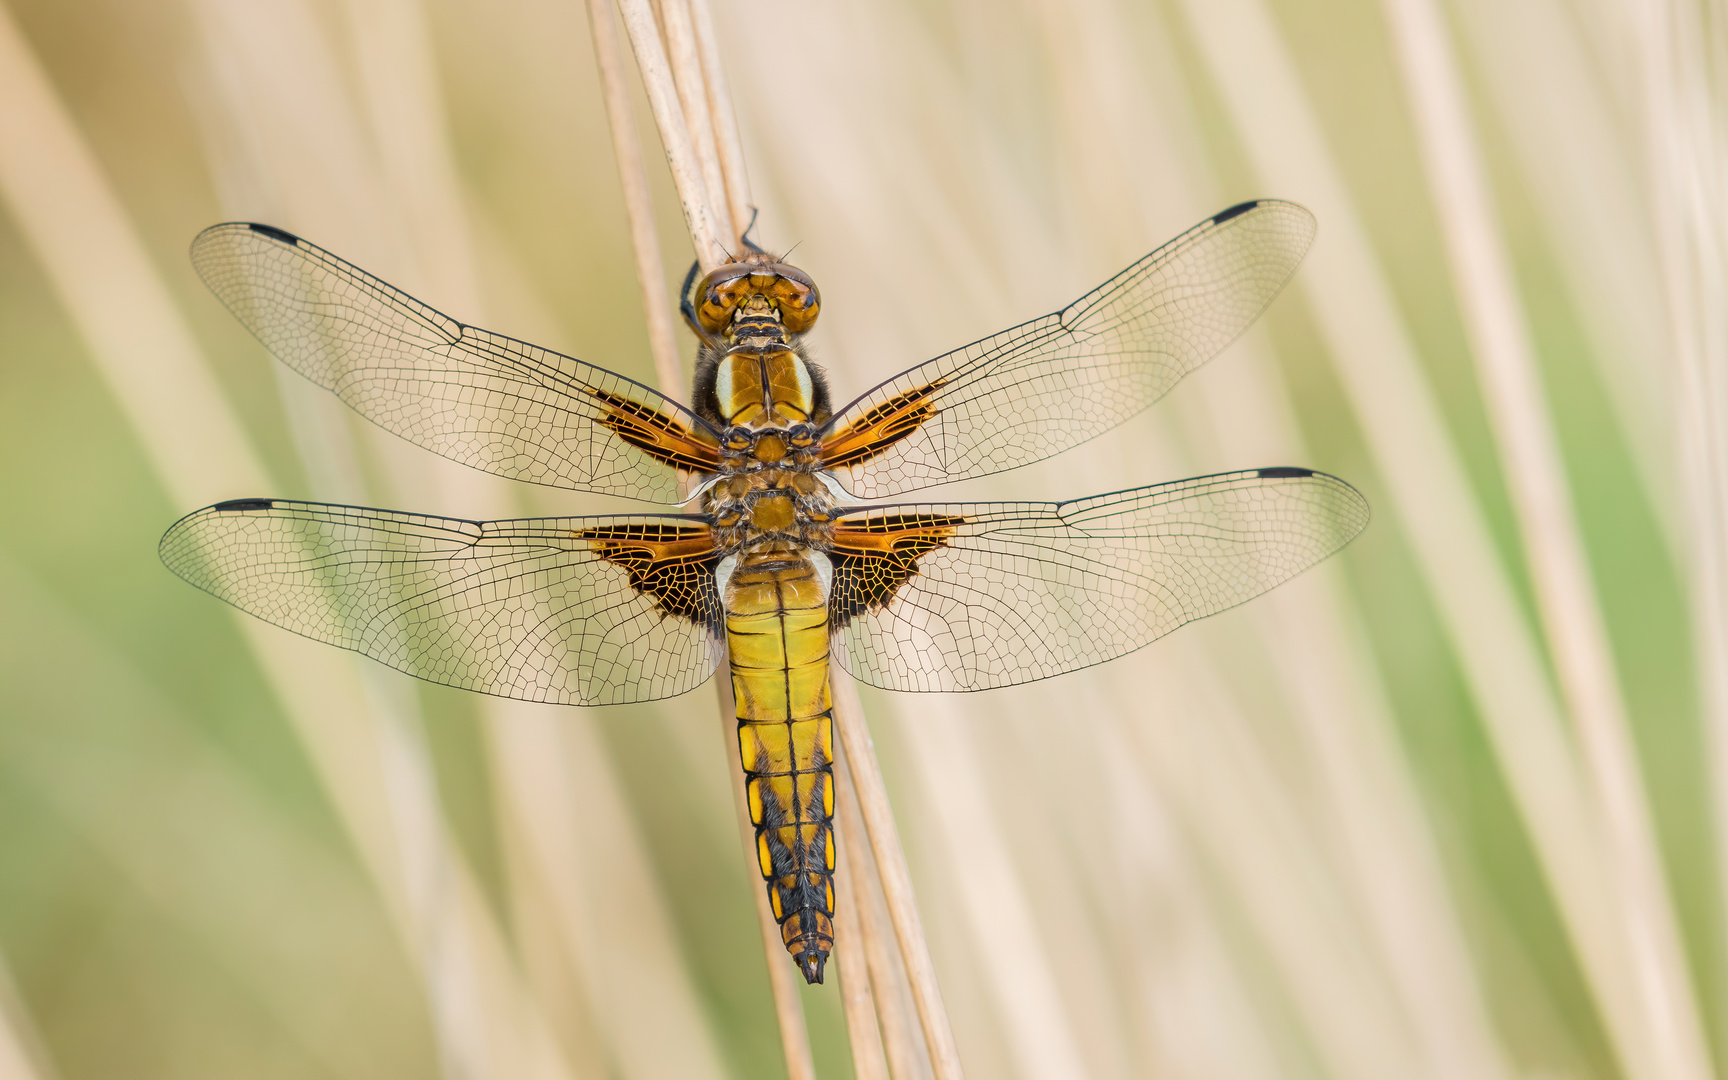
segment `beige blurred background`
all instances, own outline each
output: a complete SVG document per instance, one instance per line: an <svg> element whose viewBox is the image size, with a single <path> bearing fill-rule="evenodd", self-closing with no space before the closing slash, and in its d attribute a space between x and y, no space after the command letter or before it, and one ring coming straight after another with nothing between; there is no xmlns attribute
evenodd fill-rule
<svg viewBox="0 0 1728 1080"><path fill-rule="evenodd" d="M1722 9L1609 0L950 0L713 0L761 217L757 235L821 283L825 315L811 342L842 401L919 360L1059 307L1211 212L1258 195L1301 201L1320 219L1310 260L1257 328L1144 416L1055 461L934 496L1061 498L1236 468L1297 464L1345 476L1374 503L1376 521L1346 552L1275 593L1110 664L1036 685L962 697L865 693L963 1059L972 1077L1704 1079L1725 1072L1721 755L1723 427ZM379 433L267 356L194 277L184 251L201 227L239 218L291 229L462 319L653 381L634 263L582 4L561 0L6 0L0 11L0 920L0 1076L87 1079L778 1077L784 1070L712 695L596 711L517 706L436 688L246 619L164 571L154 545L178 516L220 499L269 494L472 517L631 510L630 503L494 482ZM671 289L693 257L641 94L636 102ZM835 986L801 992L821 1077L852 1074Z"/></svg>

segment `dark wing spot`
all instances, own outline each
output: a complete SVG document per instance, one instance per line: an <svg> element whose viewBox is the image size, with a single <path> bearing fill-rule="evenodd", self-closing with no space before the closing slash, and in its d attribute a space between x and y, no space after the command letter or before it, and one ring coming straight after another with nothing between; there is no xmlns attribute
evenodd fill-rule
<svg viewBox="0 0 1728 1080"><path fill-rule="evenodd" d="M253 231L267 236L280 242L298 246L299 238L295 235L284 230L273 226L255 223L250 223L249 228Z"/></svg>
<svg viewBox="0 0 1728 1080"><path fill-rule="evenodd" d="M1273 479L1282 478L1302 478L1312 476L1314 471L1308 469L1296 467L1271 467L1258 470L1258 477L1263 478Z"/></svg>
<svg viewBox="0 0 1728 1080"><path fill-rule="evenodd" d="M1234 205L1214 215L1211 220L1215 224L1221 224L1243 214L1259 205L1259 200L1251 200Z"/></svg>
<svg viewBox="0 0 1728 1080"><path fill-rule="evenodd" d="M211 509L218 512L246 511L257 510L267 510L273 508L273 502L269 499L240 499L222 502L214 505Z"/></svg>

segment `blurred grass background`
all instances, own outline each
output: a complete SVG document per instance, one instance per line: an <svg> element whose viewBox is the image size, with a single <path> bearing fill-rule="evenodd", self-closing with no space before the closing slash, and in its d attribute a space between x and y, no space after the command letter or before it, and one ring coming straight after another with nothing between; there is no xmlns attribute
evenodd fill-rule
<svg viewBox="0 0 1728 1080"><path fill-rule="evenodd" d="M717 2L766 245L785 249L822 284L826 313L812 343L842 401L909 364L1060 306L1213 210L1262 194L1303 201L1321 218L1315 254L1259 328L1141 418L1064 458L952 493L1055 499L1239 467L1298 464L1345 476L1377 507L1371 530L1318 573L1116 663L1029 688L929 699L866 692L963 1055L973 1076L1698 1078L1723 1071L1724 951L1711 740L1700 701L1677 387L1636 78L1614 5L1455 0L1444 10L1607 627L1680 955L1666 983L1638 965L1638 918L1615 905L1615 864L1571 720L1553 728L1559 753L1508 765L1512 737L1544 722L1493 691L1473 646L1517 668L1517 635L1544 635L1515 493L1482 388L1386 5L1371 0L816 4ZM639 708L546 710L483 702L257 629L161 569L155 541L180 514L223 498L273 494L472 517L625 510L605 499L492 484L370 430L271 360L200 285L183 254L196 231L221 219L261 220L298 232L458 317L653 381L629 242L581 5L565 0L7 0L6 10L83 141L248 447L190 402L143 425L63 283L15 187L0 218L0 927L9 1029L41 1077L779 1076L783 1069L712 707L705 694ZM1447 462L1398 457L1402 404L1371 389L1377 347L1406 340ZM1467 551L1478 514L1491 558L1457 593L1505 597L1512 622L1460 623L1433 549ZM820 1075L851 1074L833 987L803 994ZM647 146L672 289L691 257L657 145ZM1567 827L1531 825L1546 790L1584 791ZM173 470L162 425L205 448L209 471ZM219 488L225 466L255 453L270 490ZM1538 700L1564 696L1548 653L1519 669ZM64 253L101 301L100 244ZM1467 516L1423 484L1459 464ZM1653 1008L1649 979L1682 993Z"/></svg>

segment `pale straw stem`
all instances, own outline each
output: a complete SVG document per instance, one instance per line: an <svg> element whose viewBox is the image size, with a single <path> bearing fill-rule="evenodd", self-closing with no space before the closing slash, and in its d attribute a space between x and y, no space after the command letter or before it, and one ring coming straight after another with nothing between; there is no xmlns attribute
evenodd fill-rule
<svg viewBox="0 0 1728 1080"><path fill-rule="evenodd" d="M451 148L432 39L423 0L347 0L345 5L358 70L361 108L381 167L381 193L397 211L423 277L442 303L460 307L466 319L480 318L480 290L460 178Z"/></svg>
<svg viewBox="0 0 1728 1080"><path fill-rule="evenodd" d="M1254 0L1183 0L1203 60L1211 70L1255 169L1275 189L1312 207L1325 229L1300 278L1382 475L1387 477L1391 508L1413 550L1538 854L1612 1038L1624 1055L1645 1043L1629 1022L1640 1013L1627 999L1631 972L1607 874L1594 833L1595 810L1577 773L1573 749L1535 642L1525 623L1457 454L1421 370L1417 355L1271 16Z"/></svg>
<svg viewBox="0 0 1728 1080"><path fill-rule="evenodd" d="M1722 213L1723 123L1718 98L1712 96L1697 14L1688 26L1682 5L1640 1L1617 5L1617 19L1604 30L1629 47L1633 86L1627 88L1640 114L1648 213L1658 252L1668 339L1677 367L1674 408L1687 496L1691 579L1689 591L1699 694L1711 756L1710 779L1716 827L1718 891L1728 882L1728 399L1728 343L1721 338L1728 321L1728 258Z"/></svg>
<svg viewBox="0 0 1728 1080"><path fill-rule="evenodd" d="M1437 1076L1483 1079L1513 1075L1496 1041L1407 766L1393 743L1391 709L1372 678L1372 661L1346 629L1355 627L1335 567L1321 567L1255 601L1251 614L1313 756L1326 812L1315 827L1337 836L1343 880L1362 909L1387 977L1397 991L1405 1021ZM1075 166L1073 205L1094 208L1083 234L1094 238L1101 258L1123 242L1135 247L1134 230L1122 231L1120 207L1139 202L1148 235L1157 236L1159 219L1184 206L1196 217L1223 204L1206 169L1192 151L1198 143L1177 87L1152 83L1175 62L1161 40L1136 56L1120 11L1109 4L1086 4L1081 15L1067 3L1045 0L1036 7L1063 95L1063 131L1074 152L1063 157ZM1275 366L1252 341L1239 343L1184 395L1198 395L1219 443L1202 456L1261 463L1307 460ZM1140 133L1130 144L1111 136L1128 129ZM1111 475L1097 482L1128 486L1129 477ZM1425 1063L1411 1060L1413 1076ZM1161 111L1146 104L1170 101Z"/></svg>
<svg viewBox="0 0 1728 1080"><path fill-rule="evenodd" d="M834 720L842 746L842 759L851 776L883 886L883 890L934 1071L935 1080L959 1080L963 1073L914 896L911 877L857 690L851 678L837 663L830 663Z"/></svg>
<svg viewBox="0 0 1728 1080"><path fill-rule="evenodd" d="M1077 715L1121 711L1141 719L1129 729L1144 768L1237 904L1241 920L1253 931L1325 1075L1344 1080L1377 1080L1387 1076L1437 1078L1411 1038L1394 999L1363 946L1356 915L1338 893L1339 884L1304 824L1302 807L1278 770L1277 751L1264 745L1197 635L1161 641L1145 680L1156 686L1157 717L1147 717L1149 696L1143 685L1116 680L1114 701L1081 698L1072 704Z"/></svg>
<svg viewBox="0 0 1728 1080"><path fill-rule="evenodd" d="M624 71L624 61L611 0L586 0L598 71L630 229L650 347L659 385L674 394L684 381L676 343L672 313L674 306L666 286L666 277L653 216L652 201Z"/></svg>
<svg viewBox="0 0 1728 1080"><path fill-rule="evenodd" d="M1311 570L1309 583L1290 582L1263 600L1258 620L1267 631L1268 652L1282 679L1320 769L1319 777L1345 857L1344 875L1367 908L1367 926L1403 1005L1408 1024L1437 1077L1461 1080L1502 1080L1518 1075L1496 1037L1463 931L1451 907L1445 875L1406 763L1397 748L1392 709L1371 674L1373 661L1345 599L1337 568Z"/></svg>
<svg viewBox="0 0 1728 1080"><path fill-rule="evenodd" d="M231 412L171 298L98 166L6 12L0 9L0 192L38 256L171 499L191 507L219 494L268 491L270 479ZM394 787L391 722L369 709L353 662L244 617L237 624L309 752L423 977L444 1044L480 1049L474 1075L554 1079L568 1076L547 1027L517 978L501 936L435 817L417 813L407 822ZM437 896L420 892L419 867L445 875ZM404 828L414 829L425 848L419 855L404 850Z"/></svg>
<svg viewBox="0 0 1728 1080"><path fill-rule="evenodd" d="M862 869L864 861L856 847L862 837L845 829L844 796L838 789L849 784L844 766L833 768L836 814L840 825L838 841L840 864L834 878L836 901L834 954L840 965L840 988L856 1080L889 1080L888 1067L879 1030L867 946L860 930L864 923L862 906L866 898Z"/></svg>
<svg viewBox="0 0 1728 1080"><path fill-rule="evenodd" d="M852 722L862 725L862 714L850 682L836 681L834 723L839 727L855 782L861 774L874 780L869 793L860 795L887 901L902 949L915 1002L939 1080L960 1077L961 1070L911 892L910 878L887 805L885 788L866 732L861 741L847 732L849 714ZM651 100L668 98L665 69L642 63L643 44L637 37L636 25L648 29L647 11L639 9L632 23L633 0L623 0L644 81L662 83L658 93L650 89ZM727 739L740 811L744 810L741 764L731 723L731 687L724 677L716 685L727 720ZM795 1040L783 1021L783 1040L787 1043L789 1067L794 1069L794 1043L804 1037L801 1023ZM784 977L791 990L789 967L780 956L770 962L771 977ZM668 0L661 11L669 28L677 23L676 0ZM694 51L677 51L674 57L679 66L696 62ZM764 941L770 939L771 920L763 897ZM687 123L713 124L705 107L699 117L684 117ZM754 851L754 836L746 815L740 820ZM880 801L881 811L872 822L872 798ZM846 714L847 703L842 700L848 692L853 713ZM783 992L778 983L774 986L778 1005ZM777 928L771 935L773 943L778 943Z"/></svg>
<svg viewBox="0 0 1728 1080"><path fill-rule="evenodd" d="M0 554L0 587L11 614L29 621L31 638L8 647L11 665L75 663L103 678L64 688L59 697L73 708L58 724L9 725L0 731L8 768L124 884L127 909L148 911L188 945L220 960L232 992L255 1001L280 1027L271 1039L299 1047L320 1075L355 1076L389 1046L415 1053L419 1028L384 1030L376 1040L331 1039L328 988L341 985L359 1015L381 1018L370 1006L397 1001L399 943L388 932L376 934L376 895L352 865L351 850L284 813L251 773L211 743L189 713L127 651L44 587L32 571ZM0 963L0 1011L42 1076L52 1074L51 1061ZM316 913L320 934L283 933L295 920L282 914L285 899L299 912ZM119 709L127 735L102 738ZM0 1079L21 1075L0 1059Z"/></svg>
<svg viewBox="0 0 1728 1080"><path fill-rule="evenodd" d="M737 233L727 206L725 185L710 112L710 102L687 0L660 0L661 26L675 85L708 196L707 206L722 245L735 247Z"/></svg>
<svg viewBox="0 0 1728 1080"><path fill-rule="evenodd" d="M55 1074L45 1047L18 993L4 960L0 958L0 1080L50 1080Z"/></svg>
<svg viewBox="0 0 1728 1080"><path fill-rule="evenodd" d="M789 1080L815 1080L813 1058L795 978L800 977L786 949L763 886L753 881L751 890L754 897ZM714 680L722 726L722 737L727 749L729 772L742 842L752 868L758 863L756 834L749 813L736 726L735 702L729 672L722 670Z"/></svg>
<svg viewBox="0 0 1728 1080"><path fill-rule="evenodd" d="M574 1067L602 1057L625 1080L678 1076L690 1080L719 1080L721 1056L674 938L658 932L623 938L614 928L627 925L670 926L673 921L641 838L589 716L556 706L485 697L478 699L510 858L509 895L519 911L546 912L551 918L512 925L525 972L546 1014L554 1019ZM428 29L419 0L349 0L357 57L385 182L376 200L406 207L419 257L417 271L466 319L482 318L466 203L447 129ZM443 504L488 517L515 516L517 484L417 452L389 456L389 473L403 490L435 489ZM327 194L316 176L288 178L304 200ZM559 994L569 984L579 985L579 994Z"/></svg>
<svg viewBox="0 0 1728 1080"><path fill-rule="evenodd" d="M695 151L656 21L646 0L617 0L629 36L699 262L705 272L721 264L727 258L712 214L701 165Z"/></svg>
<svg viewBox="0 0 1728 1080"><path fill-rule="evenodd" d="M226 191L257 212L255 189L276 181L295 209L274 211L267 219L327 223L355 205L396 209L352 219L343 241L372 240L369 250L388 250L392 225L406 224L418 261L398 254L392 265L418 263L419 277L466 312L479 307L465 215L445 133L424 15L412 0L349 0L350 28L363 72L393 71L395 78L363 78L360 85L384 176L373 171L358 116L334 78L335 64L324 37L311 28L309 12L284 6L271 15L201 6L212 64L222 61L225 94L206 116L212 163L227 176ZM455 897L479 896L447 840L428 753L421 738L413 694L400 679L366 663L354 663L373 710L394 833L379 853L404 875L408 912L414 918L441 1055L450 1071L469 1076L518 1068L506 1055L533 1040L501 1044L482 1022L490 996L485 964L444 927ZM351 455L345 425L315 389L272 364L283 388L299 453L316 488L362 501L367 487ZM420 491L427 457L396 440L387 440L383 457L393 478ZM219 132L224 126L236 133L249 129L270 131L273 144L309 135L317 154L287 153L265 162L261 142ZM234 46L266 40L282 63L252 64ZM469 489L489 479L467 470L452 470ZM528 1007L539 1010L531 992L522 992Z"/></svg>
<svg viewBox="0 0 1728 1080"><path fill-rule="evenodd" d="M849 909L854 913L859 941L865 953L882 1043L893 1080L916 1080L922 1055L906 1000L910 993L902 969L896 965L887 945L888 929L882 925L878 907L883 895L872 859L866 857L868 837L849 768L843 763L835 771L840 848L844 875L851 878Z"/></svg>
<svg viewBox="0 0 1728 1080"><path fill-rule="evenodd" d="M181 506L201 505L215 492L263 491L268 472L229 409L227 401L92 152L6 8L0 6L0 193L24 239L41 263L116 400L141 437L170 496ZM197 423L161 422L177 415L197 417Z"/></svg>
<svg viewBox="0 0 1728 1080"><path fill-rule="evenodd" d="M720 1080L726 1071L674 936L657 931L674 923L641 836L591 714L571 716L568 709L518 702L499 702L489 725L490 742L508 815L521 835L520 857L554 909L563 951L570 957L589 1014L603 1034L612 1068L623 1080L653 1080L674 1075L682 1080ZM604 945L607 939L628 941L626 947Z"/></svg>
<svg viewBox="0 0 1728 1080"><path fill-rule="evenodd" d="M708 109L725 184L725 194L736 236L740 235L750 227L754 210L737 116L721 58L710 0L689 0L695 37L708 98Z"/></svg>
<svg viewBox="0 0 1728 1080"><path fill-rule="evenodd" d="M1065 1001L1037 927L1030 900L1017 875L1004 832L992 808L968 728L969 717L948 698L934 697L918 702L917 753L908 755L929 803L929 835L943 848L943 862L950 865L968 928L974 937L984 982L1002 1018L1002 1038L1018 1068L1042 1080L1080 1080L1090 1073L1068 1011L1077 1005L1071 996Z"/></svg>
<svg viewBox="0 0 1728 1080"><path fill-rule="evenodd" d="M23 1041L16 1031L9 1017L0 1021L0 1080L36 1080L52 1075L44 1070L38 1070L27 1053Z"/></svg>
<svg viewBox="0 0 1728 1080"><path fill-rule="evenodd" d="M1445 22L1431 0L1386 0L1387 11L1457 292L1500 454L1508 475L1538 608L1553 654L1560 687L1579 732L1583 755L1606 827L1606 846L1640 1001L1652 1043L1648 1061L1625 1063L1630 1071L1648 1070L1648 1076L1706 1080L1710 1063L1683 964L1681 949L1605 624L1594 590L1556 435L1546 407L1534 348L1497 223L1482 155L1472 134L1462 82L1450 49Z"/></svg>
<svg viewBox="0 0 1728 1080"><path fill-rule="evenodd" d="M232 59L234 43L264 40L295 60L279 64L227 64L228 102L269 103L229 125L270 131L275 142L316 144L317 154L256 155L262 144L210 134L217 164L238 176L246 169L241 145L254 150L253 185L267 178L292 199L267 219L328 225L348 204L382 208L335 230L347 244L370 239L373 252L401 224L417 259L398 251L391 275L406 269L467 318L479 317L480 305L461 187L450 151L424 14L413 0L349 0L355 54L363 73L393 72L394 78L364 77L360 87L383 174L372 171L357 116L331 76L336 67L321 34L296 31L286 9L287 28L228 16L208 21L218 31L211 58ZM420 742L413 701L398 679L368 669L364 681L392 719L388 777L403 836L397 842L416 908L447 909L453 867L434 837L442 827L428 756ZM630 1068L635 1058L682 1066L708 1048L690 1008L678 1008L690 996L679 967L635 951L626 958L645 979L611 980L597 1001L627 1015L646 996L659 1003L665 1026L691 1031L696 1036L676 1043L692 1053L668 1057L663 1051L674 1040L632 1041L624 1024L603 1025L624 1075L653 1075ZM495 1055L512 1047L473 1027L468 999L481 986L479 968L450 945L435 949L426 964L439 980L429 987L445 1066L458 1075L475 1075L515 1066ZM511 503L508 483L442 462L369 428L397 491L437 492L443 503L498 517ZM580 1009L561 1008L545 993L544 973L557 956L617 965L627 952L603 934L560 934L552 949L541 949L519 921L516 945L533 959L532 1006L555 1019L575 1060L597 1056L593 1035L568 1022ZM326 420L321 430L309 432L297 418L296 439L316 488L361 496L366 488L342 438L332 439L326 409L307 408L316 392L273 366L285 385L291 416ZM497 743L525 730L499 718L514 704L486 699L480 706L498 763ZM534 903L528 893L545 878L524 873L519 860L512 862L511 896L520 906ZM541 811L507 815L525 831L544 832L563 819ZM517 800L533 801L532 786L504 776L498 788ZM632 995L641 982L656 979L665 983ZM633 849L618 863L623 875L630 872ZM505 843L514 845L523 832L506 829ZM687 1075L714 1075L713 1068L690 1067ZM466 895L471 889L459 872L454 879ZM429 948L445 936L428 933Z"/></svg>
<svg viewBox="0 0 1728 1080"><path fill-rule="evenodd" d="M789 1080L814 1080L814 1063L792 966L763 888L755 885L752 889ZM730 764L730 777L744 850L752 866L756 863L756 842L743 784L735 709L729 675L723 670L716 679L720 728ZM670 102L668 83L671 79L662 53L657 61L644 59L644 51L655 52L661 47L651 14L639 0L621 0L627 22L633 17L639 21L631 30L640 71L652 102ZM704 267L711 265L701 254L704 245L696 232L696 222L711 220L706 187L698 182L685 203L686 217ZM649 203L645 199L639 203L626 202L634 231L654 236ZM683 129L685 118L673 108L670 116L662 116L660 105L656 104L656 118L671 161L678 136L669 133L669 119ZM618 98L616 111L627 116L628 102L623 99L622 81L603 80L603 90L609 98ZM675 392L681 380L675 360L663 369L656 358L665 389ZM681 197L685 196L686 182L678 181ZM598 26L603 20L596 15L591 21ZM639 274L646 277L648 270L639 266ZM688 134L683 135L686 151L688 147ZM596 49L602 48L597 31ZM638 37L638 29L651 43ZM590 0L591 6L605 0ZM615 109L609 100L609 114Z"/></svg>
<svg viewBox="0 0 1728 1080"><path fill-rule="evenodd" d="M1686 561L1686 539L1672 415L1679 363L1667 341L1661 263L1641 188L1646 155L1627 141L1618 95L1603 81L1601 59L1582 38L1583 7L1574 0L1528 0L1512 5L1493 0L1465 0L1450 7L1462 32L1469 33L1470 69L1480 74L1530 188L1541 195L1533 201L1582 327L1591 335L1591 355L1609 388L1608 397L1637 464L1644 493L1656 510L1666 544L1677 563ZM1636 36L1615 28L1612 36L1620 46Z"/></svg>

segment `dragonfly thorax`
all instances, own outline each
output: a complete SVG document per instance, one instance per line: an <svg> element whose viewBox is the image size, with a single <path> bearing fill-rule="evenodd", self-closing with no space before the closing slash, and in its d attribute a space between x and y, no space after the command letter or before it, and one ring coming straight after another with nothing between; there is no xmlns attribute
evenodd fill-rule
<svg viewBox="0 0 1728 1080"><path fill-rule="evenodd" d="M829 417L828 394L821 377L797 350L778 338L779 310L758 293L735 307L730 329L736 343L717 356L710 352L712 367L698 375L697 395L708 393L713 414L725 425L720 435L720 477L710 489L703 504L716 528L718 545L723 550L780 545L825 548L831 542L833 495L822 477L818 425Z"/></svg>
<svg viewBox="0 0 1728 1080"><path fill-rule="evenodd" d="M815 467L760 467L743 467L734 472L725 473L708 489L703 506L715 530L718 550L733 551L765 543L788 544L803 548L825 549L831 545L835 499Z"/></svg>
<svg viewBox="0 0 1728 1080"><path fill-rule="evenodd" d="M791 348L779 344L734 346L720 358L714 374L714 391L718 413L730 426L751 428L784 427L813 420L816 409L816 384L809 365Z"/></svg>

